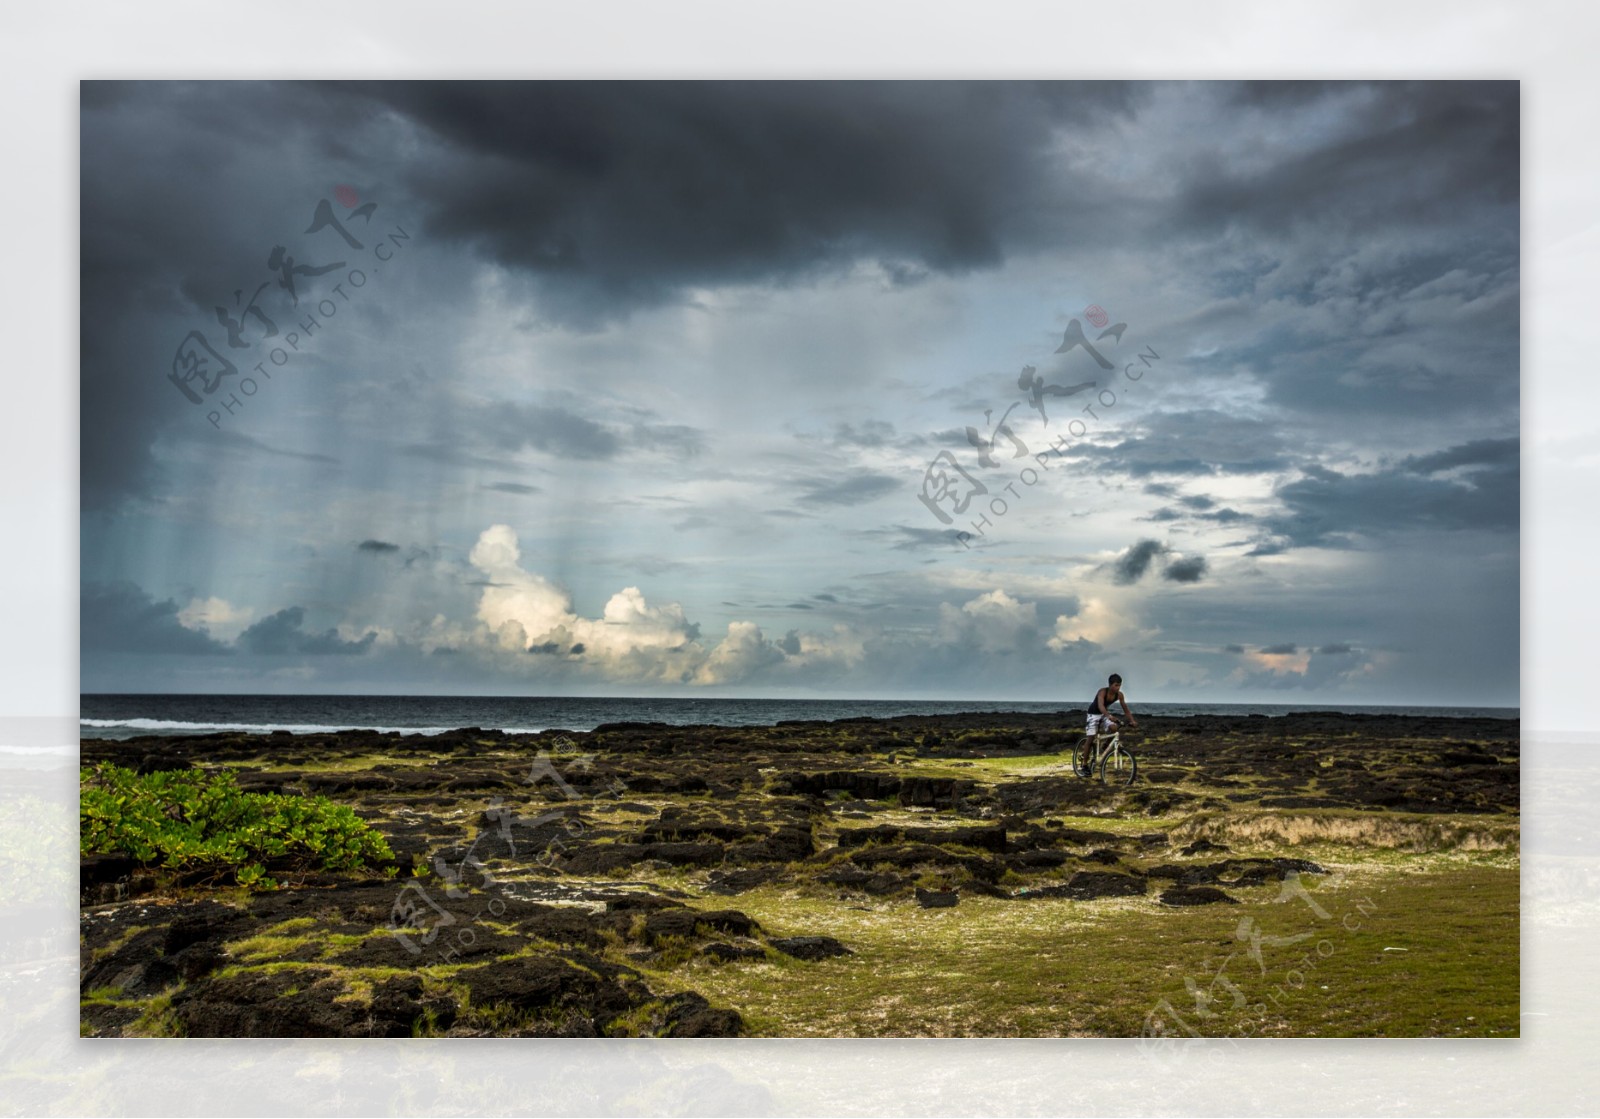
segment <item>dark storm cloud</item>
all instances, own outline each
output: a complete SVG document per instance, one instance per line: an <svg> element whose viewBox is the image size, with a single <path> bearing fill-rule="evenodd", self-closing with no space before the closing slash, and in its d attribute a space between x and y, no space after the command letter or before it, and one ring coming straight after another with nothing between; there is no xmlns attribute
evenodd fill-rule
<svg viewBox="0 0 1600 1119"><path fill-rule="evenodd" d="M898 284L913 283L930 271L956 273L996 265L1032 231L1052 130L1070 124L1085 128L1129 113L1146 87L1107 83L706 82L362 82L319 85L318 93L350 110L399 113L429 130L442 150L404 169L408 184L427 204L429 234L477 245L489 258L539 279L550 313L579 323L610 320L636 307L679 299L686 288L707 283L785 281L867 259L882 259Z"/></svg>
<svg viewBox="0 0 1600 1119"><path fill-rule="evenodd" d="M1396 225L1444 223L1475 209L1517 203L1520 185L1520 100L1516 81L1485 82L1386 82L1324 85L1320 87L1261 85L1237 89L1235 99L1271 111L1306 110L1319 102L1338 107L1338 124L1326 142L1296 150L1268 166L1232 167L1224 156L1196 155L1180 188L1181 196L1169 219L1172 229L1186 233L1230 227L1280 233L1301 225L1358 232L1365 236Z"/></svg>
<svg viewBox="0 0 1600 1119"><path fill-rule="evenodd" d="M1222 652L1230 654L1241 654L1245 651L1242 645L1234 644L1230 644L1223 647Z"/></svg>
<svg viewBox="0 0 1600 1119"><path fill-rule="evenodd" d="M1251 80L1235 83L1229 93L1229 99L1236 104L1275 108L1300 106L1317 100L1328 94L1336 91L1347 83L1324 80L1296 80L1286 81L1264 80Z"/></svg>
<svg viewBox="0 0 1600 1119"><path fill-rule="evenodd" d="M1146 246L1243 225L1465 222L1479 205L1499 200L1515 266L1516 83L1355 83L1193 87L1217 103L1222 131L1237 107L1306 124L1300 142L1241 165L1187 154L1159 204L1105 178L1095 159L1061 156L1063 133L1085 150L1150 107L1157 87L1143 84L989 82L87 83L81 87L82 422L81 479L87 509L173 482L149 451L153 439L195 415L161 374L182 334L172 324L213 325L215 308L259 277L267 250L306 229L306 211L336 175L382 184L383 213L412 213L431 244L462 246L529 279L542 322L586 326L622 319L639 307L688 300L693 287L802 281L876 259L899 281L987 268L1045 244ZM579 459L616 457L623 441L668 453L693 454L701 438L689 428L608 426L536 409L519 435L508 415L487 416L490 441ZM1141 454L1124 447L1133 476L1271 469L1280 457L1149 451ZM1311 369L1265 370L1272 399L1315 406L1332 392L1340 408L1375 407L1376 394L1341 390ZM437 440L417 450L445 461L493 466ZM867 446L882 434L867 420L845 436Z"/></svg>
<svg viewBox="0 0 1600 1119"><path fill-rule="evenodd" d="M532 495L541 492L540 487L520 483L504 482L486 483L482 488L494 491L518 495Z"/></svg>
<svg viewBox="0 0 1600 1119"><path fill-rule="evenodd" d="M178 620L179 606L172 599L156 602L140 588L130 583L123 582L110 585L87 583L80 590L80 641L83 652L198 655L228 654L230 650L203 632L186 627Z"/></svg>
<svg viewBox="0 0 1600 1119"><path fill-rule="evenodd" d="M400 545L374 539L367 539L357 545L357 550L364 553L375 554L386 554L397 553L400 549Z"/></svg>
<svg viewBox="0 0 1600 1119"><path fill-rule="evenodd" d="M1462 467L1488 467L1503 470L1516 470L1520 462L1520 440L1516 438L1476 440L1426 455L1408 457L1401 465L1417 473L1430 474Z"/></svg>
<svg viewBox="0 0 1600 1119"><path fill-rule="evenodd" d="M284 184L301 182L310 122L317 122L325 167L344 162L351 153L337 137L359 133L360 111L304 87L251 83L85 82L80 85L80 328L81 414L87 437L80 441L82 505L93 510L170 481L149 449L162 430L204 418L164 379L178 344L190 328L216 327L216 307L232 305L232 293L270 277L265 261L272 247L306 228L317 197L308 186L305 196L288 197Z"/></svg>
<svg viewBox="0 0 1600 1119"><path fill-rule="evenodd" d="M1332 643L1321 646L1317 651L1321 655L1346 655L1352 653L1352 646L1346 643Z"/></svg>
<svg viewBox="0 0 1600 1119"><path fill-rule="evenodd" d="M1165 546L1156 540L1142 540L1131 546L1114 562L1113 569L1115 578L1118 583L1129 584L1136 582L1148 571L1154 559L1166 550Z"/></svg>
<svg viewBox="0 0 1600 1119"><path fill-rule="evenodd" d="M1184 583L1198 583L1207 571L1207 561L1203 555L1174 560L1166 566L1162 577L1169 581Z"/></svg>
<svg viewBox="0 0 1600 1119"><path fill-rule="evenodd" d="M1297 653L1297 645L1290 643L1284 643L1263 647L1258 651L1265 655L1293 655Z"/></svg>
<svg viewBox="0 0 1600 1119"><path fill-rule="evenodd" d="M1229 507L1217 508L1215 500L1205 495L1179 496L1178 487L1170 483L1147 483L1144 488L1145 492L1158 496L1176 497L1184 509L1169 506L1163 507L1142 519L1155 522L1170 522L1186 519L1197 519L1225 523L1250 519L1247 515Z"/></svg>
<svg viewBox="0 0 1600 1119"><path fill-rule="evenodd" d="M1520 471L1514 440L1489 440L1466 444L1405 461L1399 468L1364 474L1346 474L1319 466L1306 466L1300 479L1277 487L1276 495L1287 511L1261 519L1271 538L1263 543L1284 548L1300 546L1348 547L1359 537L1372 537L1399 532L1472 530L1515 533L1519 527ZM1452 468L1463 468L1459 479L1439 478L1431 475Z"/></svg>
<svg viewBox="0 0 1600 1119"><path fill-rule="evenodd" d="M345 641L331 628L319 634L306 633L302 628L305 612L302 607L294 606L282 610L248 627L238 638L238 645L250 653L261 655L356 655L366 652L376 639L376 633L370 632L357 641Z"/></svg>
<svg viewBox="0 0 1600 1119"><path fill-rule="evenodd" d="M1141 422L1132 434L1109 446L1080 443L1070 453L1088 458L1099 466L1138 478L1159 475L1200 476L1214 474L1244 474L1277 472L1287 468L1292 461L1279 425L1263 420L1238 416L1214 408L1158 413ZM1147 491L1163 496L1176 496L1175 485L1147 482ZM1178 499L1192 508L1206 508L1210 498L1189 497ZM1162 486L1160 491L1148 491L1149 485Z"/></svg>

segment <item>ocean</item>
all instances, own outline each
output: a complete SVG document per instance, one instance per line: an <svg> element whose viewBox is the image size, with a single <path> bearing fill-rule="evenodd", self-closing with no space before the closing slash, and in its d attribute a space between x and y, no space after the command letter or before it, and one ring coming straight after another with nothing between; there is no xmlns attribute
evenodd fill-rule
<svg viewBox="0 0 1600 1119"><path fill-rule="evenodd" d="M583 731L612 722L658 722L670 724L770 725L781 720L829 720L980 712L1081 713L1085 702L1044 701L774 699L449 696L224 695L141 695L84 695L80 697L80 738L123 740L143 735L209 734L222 731L311 733L356 729L426 735L472 726L512 733L529 733L552 729ZM1307 701L1293 704L1152 703L1133 702L1135 715L1279 715L1310 710L1352 713L1518 718L1517 708L1360 706Z"/></svg>

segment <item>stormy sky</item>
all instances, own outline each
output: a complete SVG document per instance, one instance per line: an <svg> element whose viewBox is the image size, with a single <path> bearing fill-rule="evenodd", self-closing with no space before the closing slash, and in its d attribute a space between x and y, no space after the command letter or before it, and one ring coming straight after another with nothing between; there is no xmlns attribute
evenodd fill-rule
<svg viewBox="0 0 1600 1119"><path fill-rule="evenodd" d="M1135 700L1516 705L1519 655L1519 95L1515 82L1011 83L83 83L81 90L81 690L911 697L1084 700L1114 670Z"/></svg>

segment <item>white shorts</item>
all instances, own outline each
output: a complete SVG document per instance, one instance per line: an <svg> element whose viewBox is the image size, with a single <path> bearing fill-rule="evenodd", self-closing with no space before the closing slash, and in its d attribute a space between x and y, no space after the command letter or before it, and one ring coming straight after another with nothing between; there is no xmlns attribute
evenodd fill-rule
<svg viewBox="0 0 1600 1119"><path fill-rule="evenodd" d="M1103 731L1109 733L1117 728L1117 724L1110 715L1087 714L1085 734L1093 737Z"/></svg>

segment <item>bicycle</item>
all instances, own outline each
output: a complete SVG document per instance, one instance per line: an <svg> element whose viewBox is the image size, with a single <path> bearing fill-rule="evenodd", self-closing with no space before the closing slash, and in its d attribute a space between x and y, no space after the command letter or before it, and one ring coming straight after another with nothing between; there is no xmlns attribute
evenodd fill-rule
<svg viewBox="0 0 1600 1119"><path fill-rule="evenodd" d="M1101 782L1124 786L1132 785L1137 773L1137 760L1134 754L1123 747L1120 741L1121 727L1108 733L1095 736L1083 735L1074 750L1072 762L1074 774L1083 778L1088 778L1098 772Z"/></svg>

